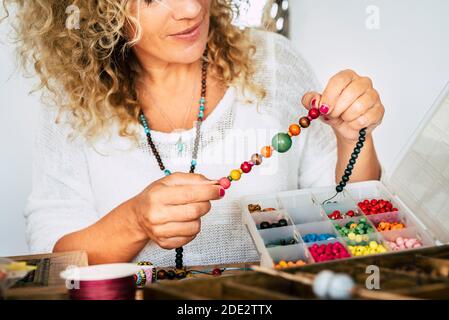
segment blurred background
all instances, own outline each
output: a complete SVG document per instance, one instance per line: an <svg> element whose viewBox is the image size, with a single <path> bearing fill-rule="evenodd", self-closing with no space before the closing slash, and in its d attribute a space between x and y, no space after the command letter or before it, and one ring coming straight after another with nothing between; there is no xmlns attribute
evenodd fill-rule
<svg viewBox="0 0 449 320"><path fill-rule="evenodd" d="M418 126L449 79L449 19L449 1L445 0L251 0L234 0L241 2L241 16L234 22L241 26L264 27L288 36L313 68L323 88L329 78L340 70L350 68L362 75L370 76L381 95L386 111L384 122L374 133L379 156L387 172L391 172L395 160ZM31 158L33 135L35 128L35 111L40 105L39 94L28 94L36 80L24 78L21 74L14 56L14 48L7 36L11 30L7 23L0 23L0 236L0 256L16 255L28 253L24 235L23 209L31 187ZM0 17L5 12L0 10Z"/></svg>

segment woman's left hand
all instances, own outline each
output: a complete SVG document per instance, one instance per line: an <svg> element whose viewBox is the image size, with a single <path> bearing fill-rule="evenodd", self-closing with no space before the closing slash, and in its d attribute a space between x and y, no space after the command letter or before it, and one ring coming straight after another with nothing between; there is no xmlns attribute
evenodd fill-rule
<svg viewBox="0 0 449 320"><path fill-rule="evenodd" d="M315 92L310 92L305 94L302 99L303 105L308 109L315 107L319 109L322 116L323 121L331 126L334 130L338 138L343 138L349 140L357 140L358 138L360 129L367 127L367 132L369 133L380 124L383 118L385 110L378 93L373 87L372 80L367 77L362 77L351 70L345 70L338 73L330 79L322 95Z"/></svg>

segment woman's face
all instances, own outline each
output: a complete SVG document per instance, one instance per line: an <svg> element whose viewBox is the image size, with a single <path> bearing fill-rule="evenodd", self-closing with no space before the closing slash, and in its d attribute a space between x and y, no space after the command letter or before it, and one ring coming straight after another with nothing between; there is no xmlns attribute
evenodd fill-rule
<svg viewBox="0 0 449 320"><path fill-rule="evenodd" d="M210 0L141 0L139 10L139 19L142 30L142 39L134 46L134 50L140 55L150 56L152 59L170 63L191 63L199 59L205 50L208 38L210 11Z"/></svg>

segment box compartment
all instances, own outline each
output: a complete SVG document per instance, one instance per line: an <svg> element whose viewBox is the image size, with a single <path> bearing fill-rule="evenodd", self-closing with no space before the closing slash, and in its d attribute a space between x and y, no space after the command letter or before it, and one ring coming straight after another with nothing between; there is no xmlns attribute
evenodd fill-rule
<svg viewBox="0 0 449 320"><path fill-rule="evenodd" d="M322 234L326 234L333 235L335 239L336 238L338 237L336 231L331 222L327 221L322 221L324 222L317 222L297 225L295 226L298 231L300 236L305 243L314 242L318 241L317 240L313 240L307 241L305 239L306 236L313 234L319 235ZM330 239L325 239L328 240Z"/></svg>
<svg viewBox="0 0 449 320"><path fill-rule="evenodd" d="M260 230L259 231L260 235L264 243L265 247L269 248L279 246L284 246L302 243L299 234L294 226L285 226L287 227L282 227ZM291 243L293 241L296 243Z"/></svg>

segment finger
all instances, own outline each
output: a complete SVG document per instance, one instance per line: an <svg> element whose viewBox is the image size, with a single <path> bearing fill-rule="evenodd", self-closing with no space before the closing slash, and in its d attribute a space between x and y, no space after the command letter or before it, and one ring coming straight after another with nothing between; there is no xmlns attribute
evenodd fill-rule
<svg viewBox="0 0 449 320"><path fill-rule="evenodd" d="M313 107L317 108L319 100L321 99L321 95L319 93L315 92L312 91L307 93L302 97L302 101L301 101L304 107L308 110L309 110Z"/></svg>
<svg viewBox="0 0 449 320"><path fill-rule="evenodd" d="M341 115L340 118L347 122L353 121L361 116L374 106L379 101L377 92L373 89L369 89L367 92L355 100Z"/></svg>
<svg viewBox="0 0 449 320"><path fill-rule="evenodd" d="M158 199L156 199L164 204L176 205L194 203L220 199L220 189L222 189L221 185L202 184L197 185L183 185L167 186L161 190L158 194Z"/></svg>
<svg viewBox="0 0 449 320"><path fill-rule="evenodd" d="M366 77L362 77L355 80L348 85L343 91L339 97L332 112L332 117L339 117L357 100L368 92L370 93L368 96L375 97L377 93L372 87L372 83L370 79ZM375 100L374 100L372 104L370 105L374 105Z"/></svg>
<svg viewBox="0 0 449 320"><path fill-rule="evenodd" d="M165 224L171 222L187 222L194 221L199 219L210 211L211 205L210 201L201 202L181 205L176 205L165 207L163 211L164 212L160 211L151 217L151 224L156 225Z"/></svg>
<svg viewBox="0 0 449 320"><path fill-rule="evenodd" d="M329 116L330 117L335 117L333 113L336 104L339 97L346 87L359 77L356 73L350 70L346 70L338 73L330 79L322 95L321 99L319 103L321 113Z"/></svg>
<svg viewBox="0 0 449 320"><path fill-rule="evenodd" d="M353 129L354 130L359 130L366 127L375 127L379 125L382 120L385 111L383 105L380 103L377 104L371 108L365 113L356 119L352 121L347 123L349 127Z"/></svg>
<svg viewBox="0 0 449 320"><path fill-rule="evenodd" d="M159 239L163 238L182 237L191 237L196 235L200 232L201 228L201 220L199 219L194 221L188 222L171 222L166 224L155 226L152 230L154 236Z"/></svg>
<svg viewBox="0 0 449 320"><path fill-rule="evenodd" d="M165 238L159 239L156 241L158 245L162 248L167 250L171 250L177 248L182 247L194 240L196 236L191 236L193 237L181 237Z"/></svg>
<svg viewBox="0 0 449 320"><path fill-rule="evenodd" d="M206 178L204 175L200 174L192 173L175 172L160 180L163 184L170 186L184 185L211 184L218 184L218 180L214 180Z"/></svg>

